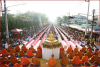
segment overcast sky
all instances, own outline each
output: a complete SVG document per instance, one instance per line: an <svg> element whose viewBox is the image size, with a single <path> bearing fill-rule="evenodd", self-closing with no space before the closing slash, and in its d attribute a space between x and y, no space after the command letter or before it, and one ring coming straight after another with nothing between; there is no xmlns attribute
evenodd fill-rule
<svg viewBox="0 0 100 67"><path fill-rule="evenodd" d="M78 15L78 13L80 13L87 14L88 6L88 2L85 2L85 0L75 1L20 1L14 0L16 1L9 1L5 2L7 3L8 10L10 10L9 13L15 14L21 12L22 13L23 12L32 11L36 12L45 13L49 19L50 20L53 22L55 21L56 17L60 16L61 17L65 15L68 16L70 11L70 15ZM89 14L92 15L92 10L95 9L96 10L95 14L99 15L99 1L90 1L90 5ZM23 4L25 5L19 5L17 4ZM17 5L19 6L14 6L12 5ZM91 16L88 18L93 18ZM8 7L11 6L12 6L14 7ZM82 16L87 16L85 15L84 15ZM26 4L24 4L25 2Z"/></svg>

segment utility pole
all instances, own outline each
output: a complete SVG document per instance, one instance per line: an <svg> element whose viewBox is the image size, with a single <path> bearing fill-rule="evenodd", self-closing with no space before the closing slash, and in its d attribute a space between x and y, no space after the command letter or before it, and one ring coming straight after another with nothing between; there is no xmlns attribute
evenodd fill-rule
<svg viewBox="0 0 100 67"><path fill-rule="evenodd" d="M87 35L87 30L88 26L87 28L88 23L88 19L89 11L90 0L86 1L86 0L84 1L88 2L88 8L87 15L87 19L85 31L85 35Z"/></svg>
<svg viewBox="0 0 100 67"><path fill-rule="evenodd" d="M7 16L7 10L6 5L6 1L4 0L4 5L5 17L5 21L6 31L6 35L7 43L9 40L9 36L8 27Z"/></svg>
<svg viewBox="0 0 100 67"><path fill-rule="evenodd" d="M91 42L92 44L92 39L93 33L93 29L94 17L95 9L93 9L93 18L92 25L91 36Z"/></svg>

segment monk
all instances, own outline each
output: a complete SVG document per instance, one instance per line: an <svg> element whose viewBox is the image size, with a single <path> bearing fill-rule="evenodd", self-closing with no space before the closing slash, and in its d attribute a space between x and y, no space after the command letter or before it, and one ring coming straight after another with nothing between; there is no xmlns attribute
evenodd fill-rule
<svg viewBox="0 0 100 67"><path fill-rule="evenodd" d="M38 58L42 57L42 52L41 54L40 50L39 48L37 52L36 50L36 57Z"/></svg>
<svg viewBox="0 0 100 67"><path fill-rule="evenodd" d="M77 45L75 49L74 48L74 53L78 53L78 50Z"/></svg>
<svg viewBox="0 0 100 67"><path fill-rule="evenodd" d="M19 63L18 62L19 58L18 60L15 56L15 54L12 54L11 60L11 64Z"/></svg>
<svg viewBox="0 0 100 67"><path fill-rule="evenodd" d="M78 55L81 59L82 57L82 53L81 49L78 53Z"/></svg>
<svg viewBox="0 0 100 67"><path fill-rule="evenodd" d="M27 59L25 53L22 58L21 56L21 65L26 65L32 63L28 60L30 59Z"/></svg>
<svg viewBox="0 0 100 67"><path fill-rule="evenodd" d="M23 49L24 52L28 52L26 51L28 50L24 44L23 45L21 49Z"/></svg>
<svg viewBox="0 0 100 67"><path fill-rule="evenodd" d="M16 56L18 54L14 48L13 46L10 52L10 56L11 55L14 53Z"/></svg>
<svg viewBox="0 0 100 67"><path fill-rule="evenodd" d="M70 44L70 48L69 46L67 50L68 53L72 51L72 48Z"/></svg>
<svg viewBox="0 0 100 67"><path fill-rule="evenodd" d="M2 56L4 56L4 54L9 55L11 54L7 52L5 48L5 47L1 50Z"/></svg>
<svg viewBox="0 0 100 67"><path fill-rule="evenodd" d="M34 55L31 50L30 47L28 51L27 49L27 57L31 57L34 56Z"/></svg>
<svg viewBox="0 0 100 67"><path fill-rule="evenodd" d="M54 67L56 64L56 58L55 60L54 55L53 53L51 58L49 58L48 62L49 66Z"/></svg>
<svg viewBox="0 0 100 67"><path fill-rule="evenodd" d="M60 52L63 48L64 51L63 45L61 48L60 46Z"/></svg>
<svg viewBox="0 0 100 67"><path fill-rule="evenodd" d="M66 53L63 58L61 60L61 64L66 65L68 64L69 60L67 56L66 57Z"/></svg>
<svg viewBox="0 0 100 67"><path fill-rule="evenodd" d="M95 55L94 55L88 60L93 63L95 62L99 63L99 60L97 54L96 56L96 52Z"/></svg>
<svg viewBox="0 0 100 67"><path fill-rule="evenodd" d="M88 58L92 57L91 56L91 51L89 50L88 49L87 54Z"/></svg>
<svg viewBox="0 0 100 67"><path fill-rule="evenodd" d="M83 63L88 62L88 57L85 53L84 55L80 61L80 63L85 64Z"/></svg>
<svg viewBox="0 0 100 67"><path fill-rule="evenodd" d="M32 59L32 60L33 65L39 65L40 63L40 62L36 57L35 55Z"/></svg>
<svg viewBox="0 0 100 67"><path fill-rule="evenodd" d="M18 60L18 63L14 64L14 67L24 67L21 65L21 61L19 60Z"/></svg>
<svg viewBox="0 0 100 67"><path fill-rule="evenodd" d="M31 52L36 52L36 51L32 45L30 49L33 51Z"/></svg>
<svg viewBox="0 0 100 67"><path fill-rule="evenodd" d="M85 54L86 50L85 45L83 45L82 50L81 48L82 52L84 52Z"/></svg>
<svg viewBox="0 0 100 67"><path fill-rule="evenodd" d="M94 62L94 65L90 66L93 67L98 67L97 64L97 62Z"/></svg>
<svg viewBox="0 0 100 67"><path fill-rule="evenodd" d="M76 55L75 53L75 57L74 57L72 61L71 59L71 63L76 65L80 64L80 58L77 53Z"/></svg>
<svg viewBox="0 0 100 67"><path fill-rule="evenodd" d="M15 49L18 53L20 50L19 44L15 46Z"/></svg>
<svg viewBox="0 0 100 67"><path fill-rule="evenodd" d="M88 45L87 51L90 50L88 51L92 52L92 49L90 45Z"/></svg>
<svg viewBox="0 0 100 67"><path fill-rule="evenodd" d="M37 49L37 50L40 49L41 54L42 52L42 47L39 45Z"/></svg>
<svg viewBox="0 0 100 67"><path fill-rule="evenodd" d="M70 59L74 59L73 58L75 55L74 51L72 50L73 51L68 53L70 54L68 55Z"/></svg>
<svg viewBox="0 0 100 67"><path fill-rule="evenodd" d="M4 59L5 60L7 65L9 62L10 64L11 60L7 58L6 54L4 54L4 55L0 60L1 60L1 64L3 64Z"/></svg>
<svg viewBox="0 0 100 67"><path fill-rule="evenodd" d="M19 51L19 55L21 58L24 54L24 52L22 48L20 52Z"/></svg>
<svg viewBox="0 0 100 67"><path fill-rule="evenodd" d="M62 58L65 54L64 49L63 51L63 47L62 50L60 52L60 57Z"/></svg>
<svg viewBox="0 0 100 67"><path fill-rule="evenodd" d="M11 46L8 46L8 48L9 52L10 52L12 48L12 44Z"/></svg>
<svg viewBox="0 0 100 67"><path fill-rule="evenodd" d="M96 52L97 57L98 55L98 50L96 49L92 54L93 56Z"/></svg>
<svg viewBox="0 0 100 67"><path fill-rule="evenodd" d="M0 65L0 67L10 67L5 63L7 63L5 59L3 62L4 63Z"/></svg>

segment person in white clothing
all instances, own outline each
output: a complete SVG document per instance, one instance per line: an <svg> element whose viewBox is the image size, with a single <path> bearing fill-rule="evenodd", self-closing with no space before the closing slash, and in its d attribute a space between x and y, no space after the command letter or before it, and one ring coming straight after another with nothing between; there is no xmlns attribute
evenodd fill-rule
<svg viewBox="0 0 100 67"><path fill-rule="evenodd" d="M5 45L5 49L9 48L8 47L8 43L6 41Z"/></svg>

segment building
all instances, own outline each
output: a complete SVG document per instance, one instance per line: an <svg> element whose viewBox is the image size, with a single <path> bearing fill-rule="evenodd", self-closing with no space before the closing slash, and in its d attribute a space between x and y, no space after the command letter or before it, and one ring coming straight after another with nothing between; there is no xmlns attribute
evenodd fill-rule
<svg viewBox="0 0 100 67"><path fill-rule="evenodd" d="M71 23L86 23L87 19L85 16L77 15L72 15L76 18L70 20Z"/></svg>

